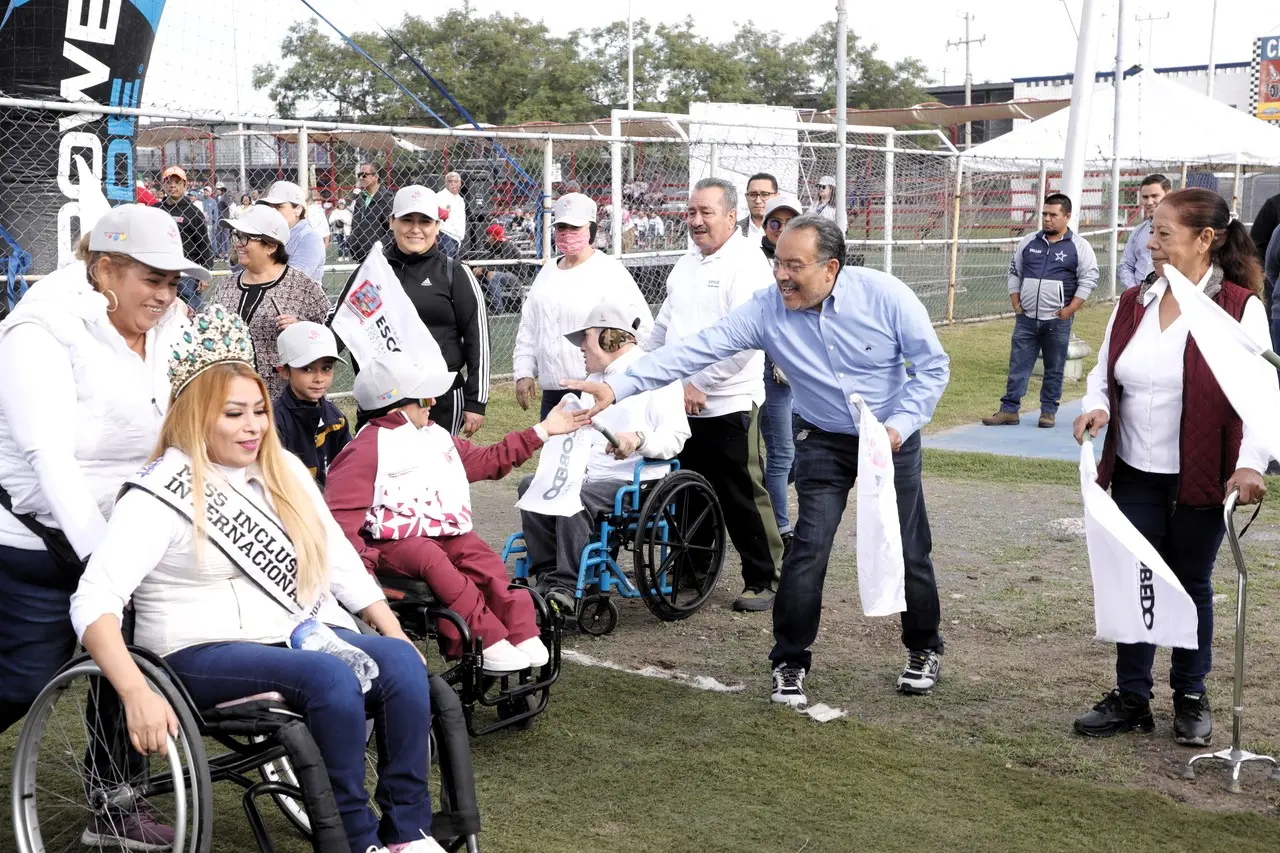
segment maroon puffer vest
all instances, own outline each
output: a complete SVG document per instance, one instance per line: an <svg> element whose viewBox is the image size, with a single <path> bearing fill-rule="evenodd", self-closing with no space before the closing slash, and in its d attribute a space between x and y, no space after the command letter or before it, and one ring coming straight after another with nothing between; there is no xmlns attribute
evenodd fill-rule
<svg viewBox="0 0 1280 853"><path fill-rule="evenodd" d="M1221 506L1225 498L1225 483L1235 470L1243 432L1242 422L1225 396L1193 338L1188 336L1184 357L1183 407L1180 428L1180 470L1178 488L1178 503L1190 506ZM1120 401L1123 390L1116 382L1115 366L1146 312L1139 298L1143 288L1136 287L1125 291L1120 300L1110 338L1107 372L1111 418L1106 434L1097 482L1104 489L1109 486L1115 467ZM1252 291L1224 280L1221 288L1212 298L1239 323Z"/></svg>

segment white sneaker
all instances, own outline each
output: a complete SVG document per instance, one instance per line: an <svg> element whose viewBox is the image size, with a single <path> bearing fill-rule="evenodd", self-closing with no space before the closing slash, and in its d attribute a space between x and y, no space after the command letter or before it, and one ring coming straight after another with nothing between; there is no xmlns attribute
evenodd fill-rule
<svg viewBox="0 0 1280 853"><path fill-rule="evenodd" d="M402 846L398 846L396 853L446 853L443 847L438 844L433 838L428 837L424 834L423 838L408 843Z"/></svg>
<svg viewBox="0 0 1280 853"><path fill-rule="evenodd" d="M550 658L549 651L539 638L533 637L516 644L514 648L525 655L533 668L540 668L548 663Z"/></svg>
<svg viewBox="0 0 1280 853"><path fill-rule="evenodd" d="M785 704L793 708L802 709L807 706L807 697L804 690L805 669L801 666L785 663L780 663L773 669L773 686L771 698L772 703Z"/></svg>
<svg viewBox="0 0 1280 853"><path fill-rule="evenodd" d="M501 675L520 671L528 668L532 665L528 656L514 646L508 640L503 639L483 649L483 672L492 675Z"/></svg>

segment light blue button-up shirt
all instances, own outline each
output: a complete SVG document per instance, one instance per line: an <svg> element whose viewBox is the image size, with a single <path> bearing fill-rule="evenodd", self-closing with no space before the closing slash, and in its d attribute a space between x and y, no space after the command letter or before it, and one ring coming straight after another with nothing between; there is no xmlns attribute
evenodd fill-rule
<svg viewBox="0 0 1280 853"><path fill-rule="evenodd" d="M764 289L718 322L676 344L665 346L636 361L623 376L608 378L618 400L689 376L742 350L763 349L786 374L792 389L795 410L806 420L824 431L856 435L859 416L849 395L860 394L884 426L894 428L904 440L928 423L949 379L949 362L923 305L907 285L889 274L861 267L844 267L821 309L787 310L776 287ZM908 376L907 363L912 365L912 376Z"/></svg>
<svg viewBox="0 0 1280 853"><path fill-rule="evenodd" d="M303 218L291 228L286 250L289 257L288 264L301 270L317 282L323 284L326 253L323 238Z"/></svg>
<svg viewBox="0 0 1280 853"><path fill-rule="evenodd" d="M1130 235L1117 268L1118 278L1123 289L1127 289L1142 284L1154 269L1150 251L1147 247L1152 231L1152 220L1148 218L1143 220Z"/></svg>

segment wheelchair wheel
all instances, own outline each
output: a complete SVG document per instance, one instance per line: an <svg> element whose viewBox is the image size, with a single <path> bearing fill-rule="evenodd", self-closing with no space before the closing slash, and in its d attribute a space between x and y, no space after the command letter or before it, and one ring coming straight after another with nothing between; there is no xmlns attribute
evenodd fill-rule
<svg viewBox="0 0 1280 853"><path fill-rule="evenodd" d="M17 849L22 853L79 851L86 847L124 847L123 824L141 817L174 828L173 850L183 853L207 853L212 840L212 796L208 762L199 728L182 694L162 671L137 655L133 656L150 688L166 700L178 718L179 733L168 740L166 753L143 757L133 750L118 697L96 664L85 656L64 667L37 697L24 723L14 754L11 795Z"/></svg>
<svg viewBox="0 0 1280 853"><path fill-rule="evenodd" d="M303 803L296 798L283 794L270 794L271 798L283 815L296 830L305 836L310 836L311 832L310 818ZM288 758L281 758L266 763L259 768L259 773L264 780L283 783L296 787L300 787L299 781ZM376 788L378 779L376 746L373 734L374 722L370 719L366 724L366 788L371 794ZM370 798L369 805L380 818L380 811L376 801ZM258 737L254 739L260 742L266 738Z"/></svg>
<svg viewBox="0 0 1280 853"><path fill-rule="evenodd" d="M616 626L619 616L619 611L617 605L609 595L595 594L584 598L578 608L577 623L581 631L592 636L604 636L613 631Z"/></svg>
<svg viewBox="0 0 1280 853"><path fill-rule="evenodd" d="M633 549L636 584L645 603L653 614L663 621L676 621L692 615L703 605L716 585L724 558L726 533L722 510L711 486L699 473L678 469L656 483L642 504Z"/></svg>

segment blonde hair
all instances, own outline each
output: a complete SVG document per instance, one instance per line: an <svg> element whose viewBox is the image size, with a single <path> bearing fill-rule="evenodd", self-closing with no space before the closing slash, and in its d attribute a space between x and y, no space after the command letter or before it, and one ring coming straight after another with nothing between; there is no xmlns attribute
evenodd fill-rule
<svg viewBox="0 0 1280 853"><path fill-rule="evenodd" d="M205 541L205 484L212 461L208 458L206 438L222 413L232 381L238 378L252 379L258 386L267 407L267 428L260 441L257 461L262 473L263 484L296 554L299 603L308 606L328 587L329 567L326 540L315 532L325 530L316 507L302 484L289 469L288 460L275 428L266 386L261 377L246 363L227 362L211 367L193 379L171 403L151 459L158 459L170 446L183 451L191 460L194 507L193 524L198 556Z"/></svg>

